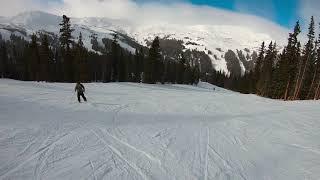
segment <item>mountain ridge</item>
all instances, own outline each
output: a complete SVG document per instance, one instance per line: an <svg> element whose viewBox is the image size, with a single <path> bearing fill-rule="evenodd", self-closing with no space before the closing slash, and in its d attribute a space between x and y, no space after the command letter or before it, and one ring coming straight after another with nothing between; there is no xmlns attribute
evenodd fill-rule
<svg viewBox="0 0 320 180"><path fill-rule="evenodd" d="M176 40L182 45L178 52L193 51L204 52L204 54L210 58L213 68L218 71L222 71L226 73L230 73L232 69L237 69L237 72L231 72L235 74L244 74L244 72L250 70L255 60L253 53L257 51L263 41L274 41L270 35L266 34L253 32L250 28L230 25L187 25L183 26L176 24L166 24L138 26L126 20L97 17L88 17L84 18L71 18L71 22L75 30L72 36L77 37L80 32L82 32L85 46L93 52L91 37L96 35L99 45L103 46L103 38L112 39L115 33L120 34L119 41L120 46L133 53L137 47L129 45L128 41L133 41L142 46L148 46L148 42L152 41L157 35L161 39ZM9 35L18 32L13 29L20 30L20 34L27 38L33 33L40 31L50 32L58 35L59 31L59 24L62 17L41 11L29 11L10 17L0 18L0 31L4 39L9 39ZM231 59L226 59L226 54L230 51L235 52ZM239 58L242 54L246 60ZM7 32L11 28L13 32L9 33ZM167 56L175 56L171 54ZM236 68L232 66L237 66ZM239 73L239 68L241 69Z"/></svg>

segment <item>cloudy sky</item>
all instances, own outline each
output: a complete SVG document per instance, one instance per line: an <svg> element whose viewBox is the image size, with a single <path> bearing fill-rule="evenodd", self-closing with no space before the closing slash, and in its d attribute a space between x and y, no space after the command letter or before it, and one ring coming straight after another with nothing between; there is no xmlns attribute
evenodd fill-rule
<svg viewBox="0 0 320 180"><path fill-rule="evenodd" d="M155 21L173 23L206 24L211 23L236 23L239 21L247 25L256 23L255 19L257 19L286 28L291 28L295 24L296 20L301 20L303 24L307 24L310 16L313 15L320 18L320 12L317 7L320 7L320 0L1 0L0 12L0 16L12 16L24 11L35 10L41 10L59 15L64 14L74 17L100 17L119 18L133 20L137 22L147 22Z"/></svg>

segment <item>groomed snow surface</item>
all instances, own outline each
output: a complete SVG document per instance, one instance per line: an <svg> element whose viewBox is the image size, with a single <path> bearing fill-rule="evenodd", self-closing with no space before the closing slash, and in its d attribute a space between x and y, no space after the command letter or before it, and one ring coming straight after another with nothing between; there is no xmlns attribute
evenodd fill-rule
<svg viewBox="0 0 320 180"><path fill-rule="evenodd" d="M128 179L155 180L208 180L320 180L320 103L315 101L289 102L270 100L251 95L243 95L218 88L207 84L201 83L198 87L181 85L149 85L129 83L113 83L109 84L95 83L86 84L88 102L79 104L76 100L73 84L24 82L1 79L0 84L0 179L45 179L93 179L124 180Z"/></svg>

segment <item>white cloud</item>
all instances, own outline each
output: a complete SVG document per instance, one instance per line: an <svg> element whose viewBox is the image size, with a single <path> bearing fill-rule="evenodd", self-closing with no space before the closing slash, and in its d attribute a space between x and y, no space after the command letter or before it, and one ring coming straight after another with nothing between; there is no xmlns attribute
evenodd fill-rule
<svg viewBox="0 0 320 180"><path fill-rule="evenodd" d="M303 24L306 28L307 27L310 21L310 17L313 16L314 16L316 22L320 22L320 13L319 9L320 5L320 1L318 0L300 0L300 4L299 4L301 8L299 14L302 19ZM316 25L318 28L318 23Z"/></svg>
<svg viewBox="0 0 320 180"><path fill-rule="evenodd" d="M1 0L0 5L0 16L11 16L15 15L20 12L34 10L36 10L44 8L39 0Z"/></svg>
<svg viewBox="0 0 320 180"><path fill-rule="evenodd" d="M282 38L286 38L288 30L270 21L255 16L242 13L237 13L206 6L198 6L187 3L180 0L173 0L169 4L167 0L161 1L143 1L143 3L137 3L137 0L63 0L51 2L50 5L39 2L42 0L4 0L7 5L1 6L0 11L3 15L11 15L16 12L39 9L59 15L64 14L74 17L105 17L119 19L125 19L137 24L156 24L160 23L177 24L200 25L235 25L249 27L255 31L269 34L276 39ZM9 11L2 11L6 9L13 9Z"/></svg>
<svg viewBox="0 0 320 180"><path fill-rule="evenodd" d="M134 2L130 0L89 0L91 1L85 0L63 0L63 2L61 3L54 3L54 6L52 6L48 10L57 14L66 14L73 17L99 17L120 18L125 18L129 15L132 14L136 14L138 9L138 5Z"/></svg>
<svg viewBox="0 0 320 180"><path fill-rule="evenodd" d="M316 32L316 36L318 36L320 32L319 21L320 23L320 13L319 9L320 5L320 1L318 0L300 0L299 5L300 9L298 13L299 13L301 26L302 26L302 34L300 35L300 39L301 37L303 43L306 43L307 41L308 26L309 26L311 16L314 16L315 22Z"/></svg>
<svg viewBox="0 0 320 180"><path fill-rule="evenodd" d="M309 21L311 16L319 17L320 19L320 13L319 9L320 5L320 1L318 0L300 0L300 4L299 4L301 8L300 12L300 16L306 20Z"/></svg>

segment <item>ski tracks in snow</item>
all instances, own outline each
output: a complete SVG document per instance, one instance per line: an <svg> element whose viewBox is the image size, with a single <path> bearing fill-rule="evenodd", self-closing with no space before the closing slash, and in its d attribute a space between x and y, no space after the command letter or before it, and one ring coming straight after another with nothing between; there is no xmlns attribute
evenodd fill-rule
<svg viewBox="0 0 320 180"><path fill-rule="evenodd" d="M7 177L11 174L22 168L30 162L37 158L38 158L34 172L34 175L35 179L40 179L41 177L41 173L45 167L46 160L49 158L48 154L53 151L56 144L63 141L63 139L67 137L71 132L64 134L52 142L39 149L28 158L24 160L18 165L0 176L1 179L5 179ZM34 142L30 144L22 151L25 151L31 147ZM44 141L48 141L49 137ZM18 155L22 153L24 152L22 152L18 154Z"/></svg>
<svg viewBox="0 0 320 180"><path fill-rule="evenodd" d="M154 157L146 152L136 148L136 147L133 146L127 143L112 135L107 131L103 131L103 132L116 141L120 144L123 144L121 145L125 146L134 151L136 151L136 152L141 154L151 161L159 165L160 167L161 165L161 161L158 159Z"/></svg>
<svg viewBox="0 0 320 180"><path fill-rule="evenodd" d="M27 152L36 142L36 141L34 138L22 151L17 154L17 156L21 156Z"/></svg>
<svg viewBox="0 0 320 180"><path fill-rule="evenodd" d="M94 180L97 180L97 178L95 174L95 168L91 160L89 158L89 163L92 170L92 174L94 178ZM81 140L78 138L80 137L76 137L77 140L79 144L85 153L85 147Z"/></svg>
<svg viewBox="0 0 320 180"><path fill-rule="evenodd" d="M120 151L111 145L109 145L109 144L101 135L100 136L96 130L91 129L91 132L112 152L119 158L122 160L138 174L142 179L146 180L148 179L146 175L146 174L143 173L139 167L138 167L134 164L130 162L124 157Z"/></svg>
<svg viewBox="0 0 320 180"><path fill-rule="evenodd" d="M208 155L209 153L209 149L210 143L209 145L210 141L210 130L208 126L206 129L207 136L206 143L207 141L206 145L205 160L205 164L204 168L205 166L204 173L205 171L204 180L206 180L208 179L208 157L209 159Z"/></svg>
<svg viewBox="0 0 320 180"><path fill-rule="evenodd" d="M204 180L207 180L208 178L208 162L209 154L210 138L210 129L208 125L207 115L209 106L211 104L207 104L204 109L203 112L203 119L202 119L200 131L202 131L205 126L206 135L205 144L205 155L203 171L204 173ZM202 138L201 134L200 137L201 138ZM200 141L201 143L201 140Z"/></svg>
<svg viewBox="0 0 320 180"><path fill-rule="evenodd" d="M42 173L45 169L47 165L47 161L50 156L50 153L56 153L54 150L57 144L62 143L65 141L63 140L69 136L71 136L74 131L70 131L70 132L65 133L56 140L55 140L47 145L39 149L37 152L40 152L40 154L34 171L34 175L36 180L41 179ZM50 137L46 138L49 139L50 139Z"/></svg>

